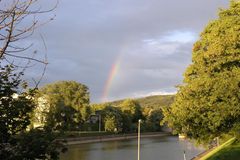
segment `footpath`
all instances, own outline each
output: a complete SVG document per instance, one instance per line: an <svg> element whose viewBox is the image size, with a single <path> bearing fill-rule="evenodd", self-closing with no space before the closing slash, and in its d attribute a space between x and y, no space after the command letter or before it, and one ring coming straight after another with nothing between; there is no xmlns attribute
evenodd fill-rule
<svg viewBox="0 0 240 160"><path fill-rule="evenodd" d="M132 133L134 134L120 134L122 135L117 134L101 136L85 137L81 137L67 138L63 139L67 141L66 145L74 145L88 143L94 143L98 142L113 141L123 140L132 139L136 139L138 137L137 133ZM160 137L172 135L171 133L167 132L152 132L148 133L141 133L141 138L154 137Z"/></svg>

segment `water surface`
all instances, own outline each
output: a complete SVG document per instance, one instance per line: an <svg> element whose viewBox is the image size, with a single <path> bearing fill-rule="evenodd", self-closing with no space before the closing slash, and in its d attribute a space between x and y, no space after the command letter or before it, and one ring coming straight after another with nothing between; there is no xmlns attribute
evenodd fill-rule
<svg viewBox="0 0 240 160"><path fill-rule="evenodd" d="M132 140L113 141L97 143L93 143L76 145L69 146L68 151L61 155L61 160L137 160L137 139L130 139ZM166 137L161 137L145 138L141 139L141 160L183 160L183 153L185 149L187 160L188 160L200 153L205 149L201 148L196 148L193 144L186 140L179 140L178 137L170 136L164 136Z"/></svg>

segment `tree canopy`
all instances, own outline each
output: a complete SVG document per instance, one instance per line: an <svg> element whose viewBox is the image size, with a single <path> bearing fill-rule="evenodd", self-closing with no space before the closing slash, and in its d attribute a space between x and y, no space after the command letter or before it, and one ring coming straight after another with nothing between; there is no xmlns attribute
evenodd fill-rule
<svg viewBox="0 0 240 160"><path fill-rule="evenodd" d="M12 65L1 66L1 61L0 64L0 127L0 155L1 159L11 160L22 159L28 159L32 160L37 158L38 159L59 159L59 153L64 146L63 146L61 141L55 141L56 136L50 132L49 132L44 129L35 129L29 128L31 121L32 112L36 108L36 104L34 100L35 90L28 90L26 82L22 78L23 72L18 72L14 66Z"/></svg>
<svg viewBox="0 0 240 160"><path fill-rule="evenodd" d="M200 39L194 44L192 56L192 64L187 69L184 76L184 83L180 86L174 102L171 108L164 111L165 116L164 121L178 133L183 133L190 137L198 140L204 142L210 141L215 137L221 136L224 133L229 133L235 126L240 124L240 45L240 1L231 1L229 9L220 10L219 14L219 18L209 23L200 36Z"/></svg>
<svg viewBox="0 0 240 160"><path fill-rule="evenodd" d="M9 140L11 136L15 135L24 130L25 130L30 123L30 119L31 113L35 107L35 105L30 94L27 91L23 92L18 92L24 89L20 86L26 83L22 80L20 78L23 74L22 72L18 73L17 74L15 70L14 72L14 67L10 65L6 65L8 66L2 67L0 69L0 129L0 142L3 143L7 143Z"/></svg>
<svg viewBox="0 0 240 160"><path fill-rule="evenodd" d="M61 81L51 84L49 84L40 89L40 94L39 96L44 98L46 99L46 103L49 107L49 112L41 115L47 117L47 125L52 125L56 127L60 125L64 128L68 129L74 126L74 125L82 123L87 120L90 114L89 98L89 94L88 87L80 83L73 81ZM66 126L67 124L72 126Z"/></svg>
<svg viewBox="0 0 240 160"><path fill-rule="evenodd" d="M139 119L143 119L144 117L142 113L142 109L140 105L137 101L131 99L127 99L123 101L120 106L123 112L125 113L129 113L132 117L132 121L133 123L137 123Z"/></svg>

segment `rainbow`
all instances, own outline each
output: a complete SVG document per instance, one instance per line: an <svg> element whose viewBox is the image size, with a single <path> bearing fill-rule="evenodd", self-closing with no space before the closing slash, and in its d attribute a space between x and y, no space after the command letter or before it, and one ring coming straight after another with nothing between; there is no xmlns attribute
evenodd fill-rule
<svg viewBox="0 0 240 160"><path fill-rule="evenodd" d="M104 87L103 91L102 98L101 97L102 102L106 102L108 100L108 96L113 82L114 81L114 77L116 76L118 71L120 67L120 62L121 60L120 55L113 64L110 71L108 75L108 79L107 79L105 84Z"/></svg>

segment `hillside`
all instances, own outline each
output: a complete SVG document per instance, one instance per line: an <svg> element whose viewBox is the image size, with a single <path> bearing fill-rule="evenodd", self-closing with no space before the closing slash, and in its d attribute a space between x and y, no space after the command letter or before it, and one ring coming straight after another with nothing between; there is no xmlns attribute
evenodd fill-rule
<svg viewBox="0 0 240 160"><path fill-rule="evenodd" d="M140 98L135 99L143 108L147 107L148 108L157 108L165 106L169 106L173 103L175 95L154 95L156 96L151 96ZM121 100L115 101L112 102L110 102L108 103L112 105L116 105L116 106L122 103L125 99Z"/></svg>

